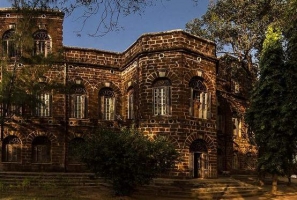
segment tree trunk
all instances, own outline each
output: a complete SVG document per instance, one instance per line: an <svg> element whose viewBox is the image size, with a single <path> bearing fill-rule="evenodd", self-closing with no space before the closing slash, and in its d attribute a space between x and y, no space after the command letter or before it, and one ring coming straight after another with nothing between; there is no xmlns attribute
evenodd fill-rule
<svg viewBox="0 0 297 200"><path fill-rule="evenodd" d="M276 195L277 191L277 184L278 178L277 174L273 174L272 177L272 188L271 193L275 195Z"/></svg>

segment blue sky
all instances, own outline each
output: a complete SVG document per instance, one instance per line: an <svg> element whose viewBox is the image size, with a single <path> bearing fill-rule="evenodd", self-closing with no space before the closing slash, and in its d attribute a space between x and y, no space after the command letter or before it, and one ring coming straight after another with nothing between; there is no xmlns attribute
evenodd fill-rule
<svg viewBox="0 0 297 200"><path fill-rule="evenodd" d="M87 22L83 32L80 33L82 37L78 37L76 31L80 30L82 22L76 20L78 15L72 15L64 19L64 27L63 42L65 46L72 46L86 48L92 48L110 51L121 52L125 50L137 40L142 34L172 30L177 29L185 29L185 24L189 21L204 14L206 11L209 0L199 0L197 4L192 0L160 0L155 6L147 7L145 11L141 15L137 14L132 14L125 17L121 16L118 23L124 28L118 31L110 32L103 36L99 37L92 37L87 34L94 32L96 24L96 19L93 18ZM0 7L11 7L7 0L0 0Z"/></svg>

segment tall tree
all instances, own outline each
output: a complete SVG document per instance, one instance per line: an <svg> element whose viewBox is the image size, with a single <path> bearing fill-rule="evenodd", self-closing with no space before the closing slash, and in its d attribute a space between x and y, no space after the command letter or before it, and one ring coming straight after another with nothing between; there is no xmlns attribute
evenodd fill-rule
<svg viewBox="0 0 297 200"><path fill-rule="evenodd" d="M1 72L0 97L1 113L0 119L1 131L1 141L3 138L5 123L13 118L21 115L25 116L24 107L33 110L37 107L36 106L42 103L37 95L39 93L43 90L58 86L58 84L54 82L46 84L40 84L40 78L44 77L50 68L52 63L59 60L59 55L49 54L45 57L44 55L35 53L36 54L32 55L34 51L34 41L32 35L34 29L35 31L39 12L33 10L29 8L20 10L16 10L18 17L14 27L6 32L2 44L2 56L0 60Z"/></svg>
<svg viewBox="0 0 297 200"><path fill-rule="evenodd" d="M266 37L264 41L260 59L260 77L252 93L250 108L248 110L246 114L246 120L252 129L255 135L256 142L259 148L258 163L258 170L261 172L267 172L273 175L273 182L272 193L276 193L277 189L277 175L284 175L289 161L289 150L288 146L291 142L286 131L286 124L283 123L283 112L282 108L284 95L286 94L286 77L283 76L286 69L284 66L284 53L282 45L282 34L280 29L270 25L266 32Z"/></svg>
<svg viewBox="0 0 297 200"><path fill-rule="evenodd" d="M256 73L257 68L255 64L258 62L258 56L261 51L263 42L265 35L265 31L270 23L277 21L282 18L284 8L286 4L285 1L279 0L260 1L248 0L219 0L210 5L206 13L201 18L197 18L191 21L186 24L186 30L193 34L215 41L217 45L217 54L229 54L237 58L241 62L243 68L247 65L248 71L256 78L257 74Z"/></svg>

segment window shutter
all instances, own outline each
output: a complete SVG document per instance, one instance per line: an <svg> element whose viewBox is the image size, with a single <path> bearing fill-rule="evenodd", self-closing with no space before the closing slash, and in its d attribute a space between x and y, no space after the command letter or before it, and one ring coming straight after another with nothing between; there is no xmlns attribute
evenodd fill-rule
<svg viewBox="0 0 297 200"><path fill-rule="evenodd" d="M71 95L70 101L72 101L70 103L71 107L70 111L70 115L73 119L75 116L75 99L74 101L75 95Z"/></svg>
<svg viewBox="0 0 297 200"><path fill-rule="evenodd" d="M209 92L208 95L207 110L207 118L210 119L211 119L211 92Z"/></svg>
<svg viewBox="0 0 297 200"><path fill-rule="evenodd" d="M166 95L167 96L166 109L165 114L171 114L171 88L170 87L166 87L167 90Z"/></svg>
<svg viewBox="0 0 297 200"><path fill-rule="evenodd" d="M49 40L48 39L45 43L46 46L45 49L46 47L45 52L45 57L49 54L51 53L51 41Z"/></svg>
<svg viewBox="0 0 297 200"><path fill-rule="evenodd" d="M208 93L206 93L208 92L204 93L204 98L203 113L203 118L206 119L208 118L208 100L209 102L208 97Z"/></svg>
<svg viewBox="0 0 297 200"><path fill-rule="evenodd" d="M204 95L204 92L201 92L200 95L200 101L199 114L199 118L203 118L203 114L204 104L204 97L203 99Z"/></svg>
<svg viewBox="0 0 297 200"><path fill-rule="evenodd" d="M111 97L113 98L110 98L111 101L110 105L111 103L111 115L110 119L113 120L115 119L115 97Z"/></svg>
<svg viewBox="0 0 297 200"><path fill-rule="evenodd" d="M85 118L85 110L86 100L85 95L82 95L81 98L81 117L79 118Z"/></svg>
<svg viewBox="0 0 297 200"><path fill-rule="evenodd" d="M194 93L193 95L194 91L193 88L190 88L190 99L189 112L190 116L194 116Z"/></svg>

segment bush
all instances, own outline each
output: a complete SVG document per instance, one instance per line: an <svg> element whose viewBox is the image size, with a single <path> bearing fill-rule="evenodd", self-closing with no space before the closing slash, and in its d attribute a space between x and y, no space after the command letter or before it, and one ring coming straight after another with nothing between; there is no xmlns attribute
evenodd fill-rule
<svg viewBox="0 0 297 200"><path fill-rule="evenodd" d="M117 195L129 195L134 191L137 186L147 184L155 177L159 174L165 172L174 166L175 160L177 159L178 155L177 151L171 143L167 141L165 137L156 137L152 139L134 130L130 130L126 129L118 132L110 130L99 130L88 140L77 148L77 154L84 163L86 163L90 170L97 174L97 175L105 178L111 181L114 190Z"/></svg>

